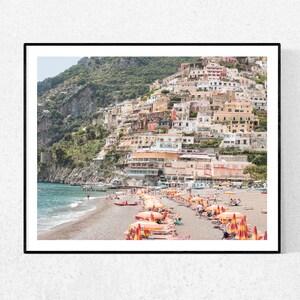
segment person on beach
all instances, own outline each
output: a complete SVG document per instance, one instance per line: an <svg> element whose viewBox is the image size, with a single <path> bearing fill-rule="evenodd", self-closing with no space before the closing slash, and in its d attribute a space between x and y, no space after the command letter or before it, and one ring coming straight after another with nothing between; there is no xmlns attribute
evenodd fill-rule
<svg viewBox="0 0 300 300"><path fill-rule="evenodd" d="M87 198L89 201L90 196L88 193Z"/></svg>
<svg viewBox="0 0 300 300"><path fill-rule="evenodd" d="M198 204L197 208L197 212L200 217L201 217L203 212L204 212L204 209L202 205L200 204Z"/></svg>
<svg viewBox="0 0 300 300"><path fill-rule="evenodd" d="M216 204L217 202L217 194L214 194L213 199L213 203Z"/></svg>
<svg viewBox="0 0 300 300"><path fill-rule="evenodd" d="M240 206L238 205L242 202L241 201L239 197L235 202L234 206L235 205L236 206Z"/></svg>
<svg viewBox="0 0 300 300"><path fill-rule="evenodd" d="M230 235L227 231L226 232L225 230L223 235L222 240L226 240L229 239Z"/></svg>

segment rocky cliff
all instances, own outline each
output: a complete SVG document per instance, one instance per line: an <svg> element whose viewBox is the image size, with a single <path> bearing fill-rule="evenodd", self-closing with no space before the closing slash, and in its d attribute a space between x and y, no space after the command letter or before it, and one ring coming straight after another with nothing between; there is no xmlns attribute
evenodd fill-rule
<svg viewBox="0 0 300 300"><path fill-rule="evenodd" d="M72 169L71 168L58 166L54 164L43 164L40 168L38 175L38 181L45 182L75 184L81 185L87 182L108 182L112 179L116 177L122 177L123 174L112 166L101 169L97 166L91 163L81 167L79 167Z"/></svg>

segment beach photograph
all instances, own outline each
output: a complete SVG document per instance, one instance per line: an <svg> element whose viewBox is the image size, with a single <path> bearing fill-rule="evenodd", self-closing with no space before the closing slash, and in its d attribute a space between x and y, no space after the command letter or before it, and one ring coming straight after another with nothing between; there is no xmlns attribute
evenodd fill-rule
<svg viewBox="0 0 300 300"><path fill-rule="evenodd" d="M28 227L36 245L51 245L49 250L61 249L55 245L66 245L70 242L80 246L85 241L89 241L92 250L114 250L165 251L172 251L179 245L179 250L204 251L222 250L223 244L225 251L269 250L268 245L277 241L278 218L277 151L275 118L271 120L268 113L277 105L273 94L274 76L268 72L274 70L274 59L265 50L259 55L243 55L243 51L232 51L233 55L224 55L216 45L210 55L196 55L195 49L167 56L168 51L149 47L138 55L128 55L129 51L114 47L99 47L99 55L80 55L75 50L74 55L51 56L47 53L34 56L36 69L29 94L36 97L35 116L31 122L36 134L35 156L30 161L36 169L36 182L32 182L32 195L36 189L36 203L30 204L37 219ZM271 163L273 172L269 173Z"/></svg>

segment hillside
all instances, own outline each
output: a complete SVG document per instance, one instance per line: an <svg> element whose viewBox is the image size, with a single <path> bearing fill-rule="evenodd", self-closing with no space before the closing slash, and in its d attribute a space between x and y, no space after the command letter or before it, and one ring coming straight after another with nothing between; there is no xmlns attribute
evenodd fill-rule
<svg viewBox="0 0 300 300"><path fill-rule="evenodd" d="M81 128L90 124L92 115L98 108L108 106L129 99L135 98L141 96L149 91L149 86L154 80L163 78L176 72L181 63L192 60L191 58L183 57L94 57L88 58L86 57L81 59L78 63L60 74L52 78L48 78L37 84L38 102L38 148L50 146L63 139L66 134L77 132Z"/></svg>

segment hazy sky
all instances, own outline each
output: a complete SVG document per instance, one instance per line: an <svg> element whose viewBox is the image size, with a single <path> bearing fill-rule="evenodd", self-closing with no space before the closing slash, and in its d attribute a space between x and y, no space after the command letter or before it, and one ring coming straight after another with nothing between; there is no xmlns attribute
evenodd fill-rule
<svg viewBox="0 0 300 300"><path fill-rule="evenodd" d="M42 81L46 78L55 76L67 69L73 65L75 65L81 57L38 57L37 62L37 66L38 81Z"/></svg>

